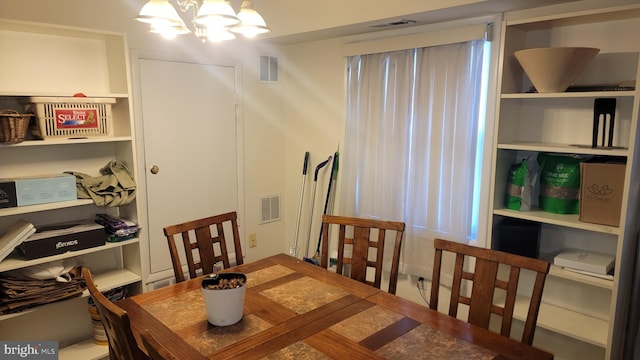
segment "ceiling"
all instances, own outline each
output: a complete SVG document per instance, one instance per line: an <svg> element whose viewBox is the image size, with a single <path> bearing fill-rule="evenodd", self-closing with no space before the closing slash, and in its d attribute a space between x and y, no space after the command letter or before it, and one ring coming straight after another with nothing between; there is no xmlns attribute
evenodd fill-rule
<svg viewBox="0 0 640 360"><path fill-rule="evenodd" d="M552 5L560 7L575 0L324 0L320 1L300 0L254 0L254 6L265 18L272 32L259 36L263 41L275 44L293 44L318 40L351 36L395 29L400 29L455 20ZM148 33L148 26L134 20L141 7L149 0L19 0L0 0L0 17L125 32L129 35L129 42L135 46L148 47L150 42L154 42L157 36ZM628 2L638 0L585 0L581 2L606 6L610 3ZM242 0L229 0L237 10ZM399 25L384 25L394 23Z"/></svg>
<svg viewBox="0 0 640 360"><path fill-rule="evenodd" d="M273 32L262 36L269 42L279 44L292 44L338 37L343 37L401 28L405 28L448 21L500 13L508 11L522 10L551 5L574 2L574 0L470 0L468 1L458 1L461 5L450 7L440 6L428 11L395 15L391 17L380 17L366 21L322 28L306 31L301 27L288 33L275 28ZM277 24L277 19L273 22L268 12L270 5L262 5L259 12L264 12L265 19L269 19L268 24ZM455 3L455 1L440 1L440 3ZM307 25L314 21L309 18Z"/></svg>

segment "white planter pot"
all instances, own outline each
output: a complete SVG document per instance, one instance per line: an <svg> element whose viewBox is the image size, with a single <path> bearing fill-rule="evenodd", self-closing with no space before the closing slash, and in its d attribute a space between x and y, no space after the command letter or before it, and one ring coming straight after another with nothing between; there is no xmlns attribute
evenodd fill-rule
<svg viewBox="0 0 640 360"><path fill-rule="evenodd" d="M202 281L202 291L207 313L208 322L216 326L225 326L232 325L238 322L242 319L244 302L246 290L246 275L239 273L219 273L217 278L213 278L205 277ZM243 278L243 285L238 287L227 289L209 289L208 287L212 285L218 285L220 281L233 279L236 278Z"/></svg>

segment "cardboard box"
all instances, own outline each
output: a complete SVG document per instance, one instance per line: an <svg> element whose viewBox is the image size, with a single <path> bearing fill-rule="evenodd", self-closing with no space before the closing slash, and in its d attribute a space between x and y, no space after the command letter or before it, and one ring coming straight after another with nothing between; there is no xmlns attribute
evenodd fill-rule
<svg viewBox="0 0 640 360"><path fill-rule="evenodd" d="M0 208L8 208L17 206L17 201L16 192L15 181L11 180L4 180L0 179Z"/></svg>
<svg viewBox="0 0 640 360"><path fill-rule="evenodd" d="M76 180L75 176L68 174L56 174L54 175L43 175L31 177L19 178L14 179L15 181L17 204L19 206L31 205L56 202L73 200L77 200Z"/></svg>
<svg viewBox="0 0 640 360"><path fill-rule="evenodd" d="M581 179L579 220L585 222L614 226L619 226L626 164L621 163L582 162L581 165Z"/></svg>
<svg viewBox="0 0 640 360"><path fill-rule="evenodd" d="M26 260L30 260L65 253L71 251L75 251L105 245L106 237L104 227L94 222L85 221L87 222L67 223L38 227L37 232L29 237L17 247Z"/></svg>
<svg viewBox="0 0 640 360"><path fill-rule="evenodd" d="M615 257L612 255L576 249L565 249L554 257L554 263L555 265L569 268L593 273L598 274L606 274L613 268L615 261Z"/></svg>

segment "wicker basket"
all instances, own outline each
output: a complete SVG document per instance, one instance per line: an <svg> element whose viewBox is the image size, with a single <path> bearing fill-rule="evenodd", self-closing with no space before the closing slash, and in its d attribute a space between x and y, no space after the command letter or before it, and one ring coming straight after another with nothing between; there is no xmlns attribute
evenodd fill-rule
<svg viewBox="0 0 640 360"><path fill-rule="evenodd" d="M17 111L9 109L0 110L0 143L11 144L16 144L22 142L25 138L29 125L30 118L34 114L21 114Z"/></svg>

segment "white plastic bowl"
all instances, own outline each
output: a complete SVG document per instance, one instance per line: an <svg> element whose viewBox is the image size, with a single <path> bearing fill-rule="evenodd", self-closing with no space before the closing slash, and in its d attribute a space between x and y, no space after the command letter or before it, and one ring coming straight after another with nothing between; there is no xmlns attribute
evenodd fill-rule
<svg viewBox="0 0 640 360"><path fill-rule="evenodd" d="M548 48L533 48L516 51L514 55L539 93L543 93L564 92L572 83L586 68L601 49L584 47L550 47Z"/></svg>

